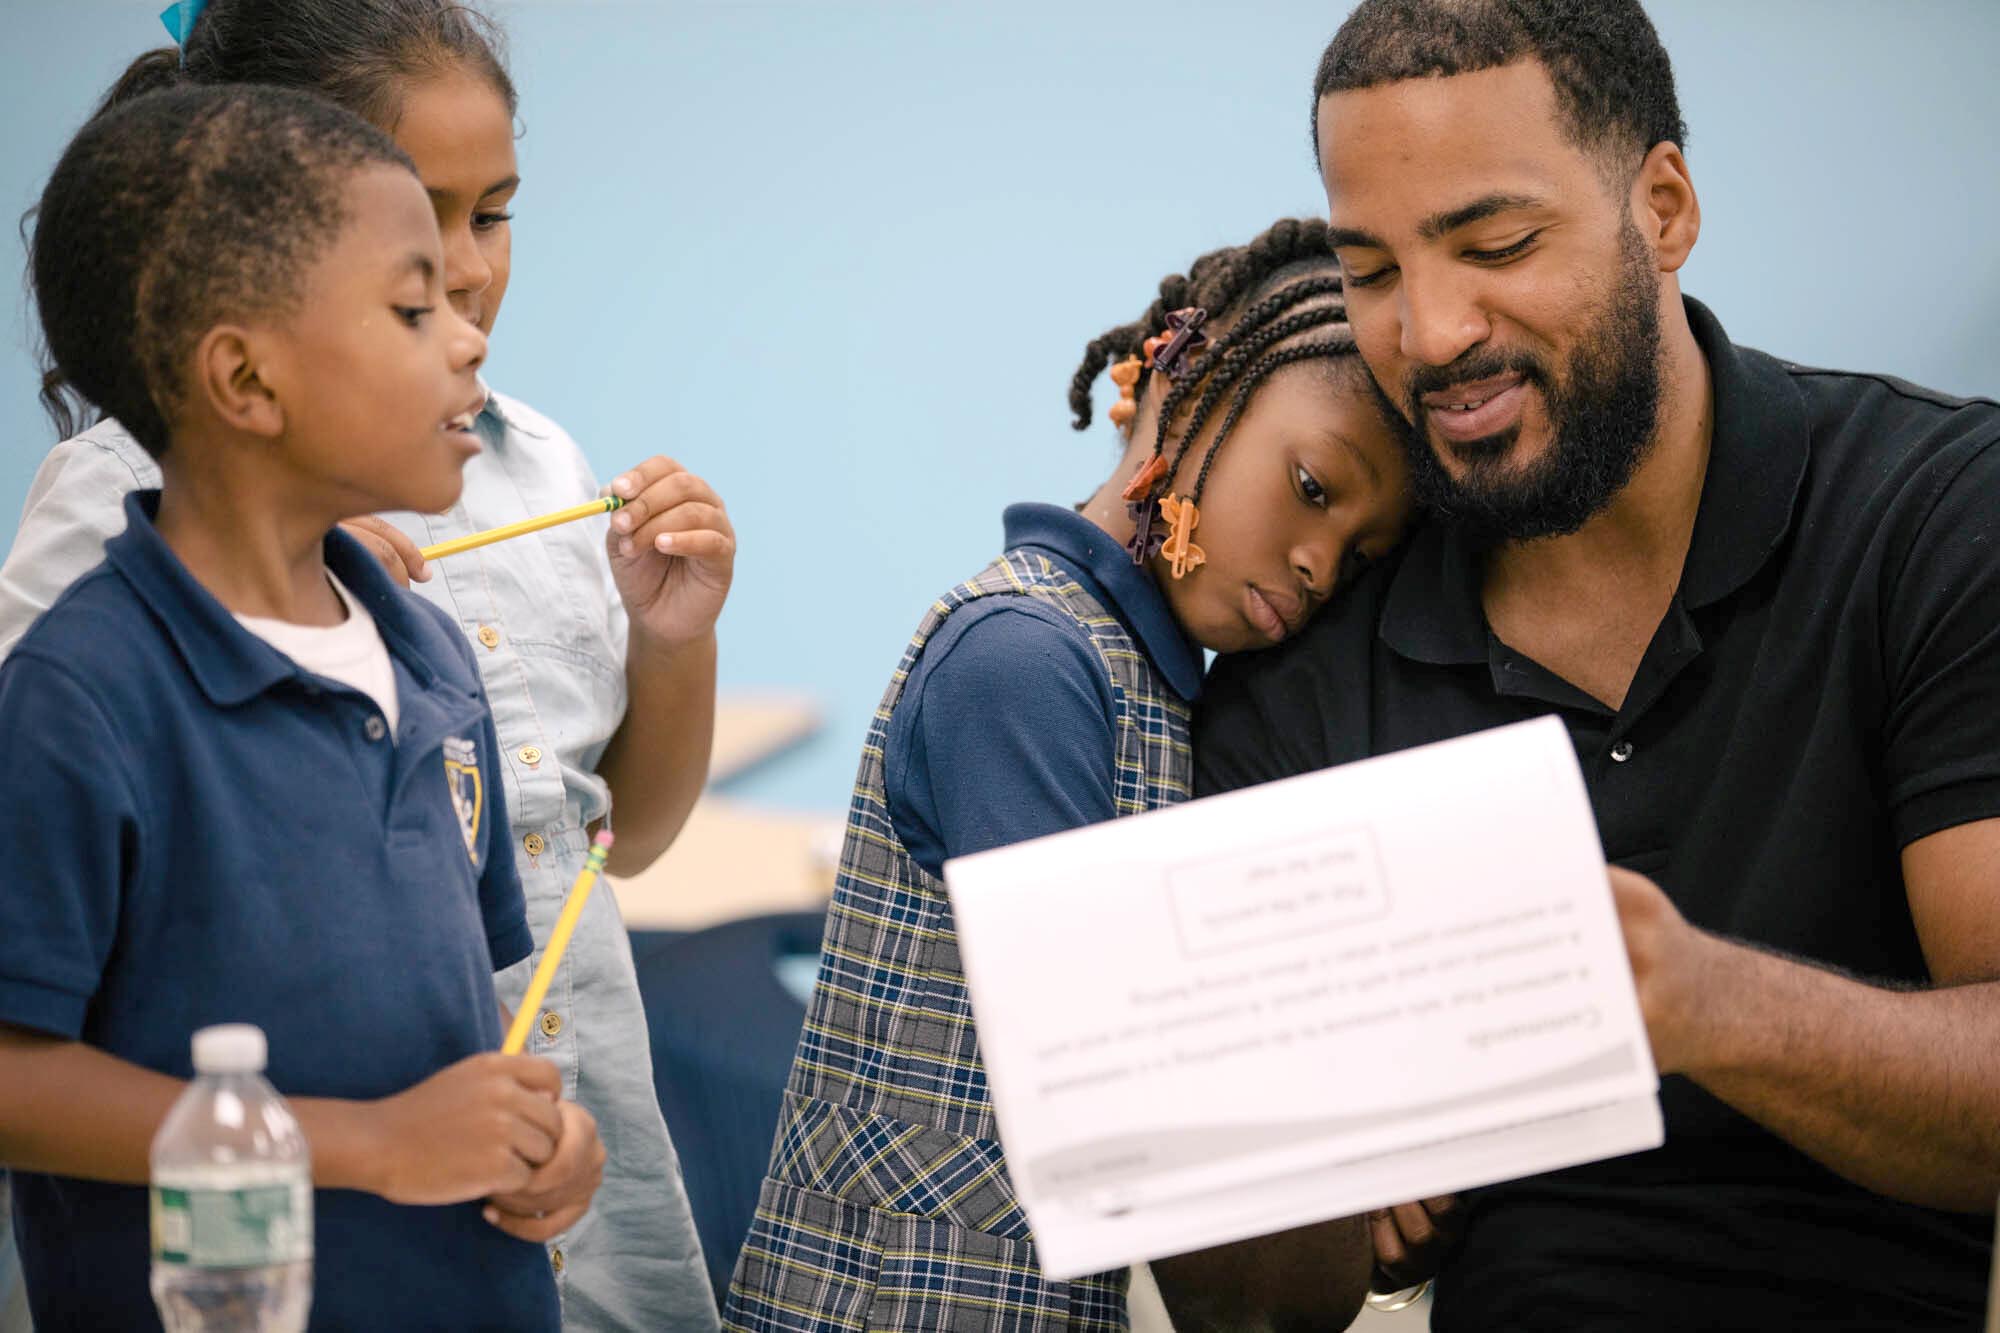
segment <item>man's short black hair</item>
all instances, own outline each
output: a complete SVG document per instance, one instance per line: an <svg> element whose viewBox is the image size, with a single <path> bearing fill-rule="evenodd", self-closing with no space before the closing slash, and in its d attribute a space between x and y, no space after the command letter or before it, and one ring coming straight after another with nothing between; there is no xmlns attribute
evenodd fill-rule
<svg viewBox="0 0 2000 1333"><path fill-rule="evenodd" d="M1660 141L1687 147L1687 129L1681 117L1669 58L1639 0L1364 0L1345 21L1324 52L1315 80L1312 126L1316 156L1318 102L1328 94L1413 79L1471 73L1532 59L1542 64L1552 80L1569 137L1581 147L1629 170Z"/></svg>

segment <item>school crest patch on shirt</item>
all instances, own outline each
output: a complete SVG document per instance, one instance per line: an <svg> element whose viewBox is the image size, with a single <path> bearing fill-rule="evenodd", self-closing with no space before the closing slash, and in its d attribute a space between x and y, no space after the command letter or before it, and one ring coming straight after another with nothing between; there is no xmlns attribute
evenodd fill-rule
<svg viewBox="0 0 2000 1333"><path fill-rule="evenodd" d="M471 741L447 736L443 743L444 767L452 803L470 860L477 861L477 841L483 801L483 790L476 745Z"/></svg>

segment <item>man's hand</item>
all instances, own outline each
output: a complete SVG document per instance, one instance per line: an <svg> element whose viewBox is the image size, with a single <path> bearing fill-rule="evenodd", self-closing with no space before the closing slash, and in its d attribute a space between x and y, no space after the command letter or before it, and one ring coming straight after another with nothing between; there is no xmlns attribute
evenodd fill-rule
<svg viewBox="0 0 2000 1333"><path fill-rule="evenodd" d="M1374 1255L1373 1289L1385 1293L1412 1287L1435 1276L1444 1257L1456 1242L1463 1227L1463 1210L1456 1195L1445 1195L1371 1212L1368 1219Z"/></svg>
<svg viewBox="0 0 2000 1333"><path fill-rule="evenodd" d="M363 516L344 521L339 526L363 545L378 559L389 574L401 586L407 588L412 581L426 582L432 575L419 547L404 533L377 517Z"/></svg>
<svg viewBox="0 0 2000 1333"><path fill-rule="evenodd" d="M1696 1063L1706 1001L1718 993L1717 966L1727 969L1726 955L1737 948L1690 925L1658 885L1642 875L1614 866L1606 868L1657 1070L1662 1074L1686 1072Z"/></svg>
<svg viewBox="0 0 2000 1333"><path fill-rule="evenodd" d="M607 548L615 583L637 633L670 650L701 640L713 630L731 584L736 543L733 527L719 496L702 480L669 458L655 456L613 479L609 489L625 502L612 516Z"/></svg>
<svg viewBox="0 0 2000 1333"><path fill-rule="evenodd" d="M543 1243L564 1232L584 1215L601 1181L607 1155L591 1113L571 1100L558 1103L563 1125L552 1156L536 1170L520 1190L492 1197L485 1212L486 1220L508 1234L524 1240Z"/></svg>
<svg viewBox="0 0 2000 1333"><path fill-rule="evenodd" d="M1154 1262L1151 1268L1175 1327L1185 1333L1326 1333L1347 1327L1361 1307L1368 1290L1371 1245L1365 1218L1349 1217Z"/></svg>

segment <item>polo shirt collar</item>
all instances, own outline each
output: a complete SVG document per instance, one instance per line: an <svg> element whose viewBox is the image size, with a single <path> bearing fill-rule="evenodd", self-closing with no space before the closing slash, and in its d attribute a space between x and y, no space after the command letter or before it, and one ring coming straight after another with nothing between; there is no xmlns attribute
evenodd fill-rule
<svg viewBox="0 0 2000 1333"><path fill-rule="evenodd" d="M1692 610L1718 601L1745 585L1772 556L1790 530L1811 448L1803 400L1786 367L1766 356L1736 348L1707 307L1687 299L1688 319L1710 367L1714 413L1710 459L1679 596Z"/></svg>
<svg viewBox="0 0 2000 1333"><path fill-rule="evenodd" d="M1713 409L1710 456L1677 600L1689 611L1715 603L1743 586L1769 561L1789 530L1808 461L1809 437L1799 394L1781 363L1734 346L1713 314L1697 300L1683 298L1690 326L1709 368ZM1406 658L1438 665L1484 663L1490 653L1482 597L1483 552L1451 526L1431 521L1413 536L1387 596L1380 631L1383 642Z"/></svg>
<svg viewBox="0 0 2000 1333"><path fill-rule="evenodd" d="M164 627L203 693L219 708L243 704L282 681L305 675L293 661L246 628L193 576L160 536L154 523L160 500L160 490L135 491L125 496L126 530L106 543L106 559ZM420 650L414 600L401 593L371 553L337 527L326 535L325 558L329 569L373 616L389 650L423 687L430 688L439 678Z"/></svg>
<svg viewBox="0 0 2000 1333"><path fill-rule="evenodd" d="M1200 696L1204 674L1203 652L1181 630L1151 572L1132 563L1130 553L1105 531L1073 509L1038 502L1010 505L1004 512L1005 548L1038 547L1054 555L1064 570L1076 577L1131 633L1177 695L1191 703Z"/></svg>
<svg viewBox="0 0 2000 1333"><path fill-rule="evenodd" d="M473 422L485 448L496 449L502 447L510 433L518 428L499 396L482 377L478 382L481 390L485 395L485 401Z"/></svg>

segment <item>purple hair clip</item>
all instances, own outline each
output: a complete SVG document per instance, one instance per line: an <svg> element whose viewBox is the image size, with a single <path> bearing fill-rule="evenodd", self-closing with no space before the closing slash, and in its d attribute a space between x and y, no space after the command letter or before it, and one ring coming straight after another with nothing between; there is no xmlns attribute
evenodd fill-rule
<svg viewBox="0 0 2000 1333"><path fill-rule="evenodd" d="M1148 560L1160 552L1169 533L1155 525L1159 507L1157 498L1149 494L1140 500L1127 503L1128 512L1135 522L1135 532L1125 545L1136 566L1144 567Z"/></svg>
<svg viewBox="0 0 2000 1333"><path fill-rule="evenodd" d="M1190 370L1186 363L1187 358L1208 344L1209 338L1201 330L1208 316L1204 307L1188 307L1169 313L1166 318L1167 334L1147 339L1144 345L1150 365L1176 380L1183 378Z"/></svg>

